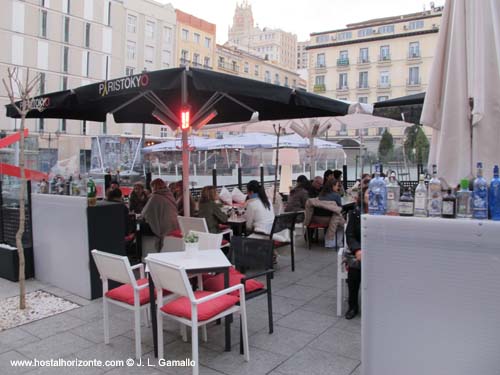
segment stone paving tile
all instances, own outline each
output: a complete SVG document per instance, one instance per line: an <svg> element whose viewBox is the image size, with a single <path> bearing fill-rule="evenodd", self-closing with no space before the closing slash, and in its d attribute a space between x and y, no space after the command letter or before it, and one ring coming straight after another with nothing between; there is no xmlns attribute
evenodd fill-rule
<svg viewBox="0 0 500 375"><path fill-rule="evenodd" d="M306 286L313 287L322 290L327 291L336 288L336 278L333 276L323 276L314 274L301 279L296 282L296 284Z"/></svg>
<svg viewBox="0 0 500 375"><path fill-rule="evenodd" d="M61 358L65 356L94 345L91 341L86 340L76 335L69 332L64 332L21 347L16 350L29 358L47 359L56 358Z"/></svg>
<svg viewBox="0 0 500 375"><path fill-rule="evenodd" d="M318 349L353 359L357 360L361 360L361 342L360 335L352 332L344 331L333 327L327 330L308 345L312 348Z"/></svg>
<svg viewBox="0 0 500 375"><path fill-rule="evenodd" d="M301 309L318 313L326 315L330 315L336 317L336 292L332 292L331 290L324 293L308 302L308 303L301 306Z"/></svg>
<svg viewBox="0 0 500 375"><path fill-rule="evenodd" d="M6 330L0 333L0 353L6 352L39 340L41 339L17 327L12 329Z"/></svg>
<svg viewBox="0 0 500 375"><path fill-rule="evenodd" d="M361 365L362 364L358 365L358 366L353 372L352 371L350 375L361 375L362 371L361 373Z"/></svg>
<svg viewBox="0 0 500 375"><path fill-rule="evenodd" d="M43 319L27 324L21 326L21 329L35 336L43 339L56 334L73 329L73 328L85 325L86 323L85 321L72 316L68 314L58 314L53 316Z"/></svg>
<svg viewBox="0 0 500 375"><path fill-rule="evenodd" d="M68 315L70 315L87 322L91 322L99 319L103 319L103 308L102 303L93 303L68 311ZM110 313L112 316L116 308L121 312L123 309L110 304ZM98 300L101 301L101 299Z"/></svg>
<svg viewBox="0 0 500 375"><path fill-rule="evenodd" d="M85 324L75 328L69 331L87 340L91 341L95 343L104 343L104 326L103 319L99 319ZM124 334L134 327L134 324L116 317L110 317L109 321L110 331L110 341L112 341L114 337ZM143 323L140 330L147 329L151 330L151 328L147 328Z"/></svg>
<svg viewBox="0 0 500 375"><path fill-rule="evenodd" d="M276 295L273 295L272 300L273 313L280 315L286 315L296 310L306 303L302 300ZM262 311L267 314L267 299L253 299L255 300L248 301L248 305L252 304L252 308L260 309Z"/></svg>
<svg viewBox="0 0 500 375"><path fill-rule="evenodd" d="M25 375L99 375L104 374L105 368L93 367L78 367L69 366L65 367L40 367L29 372Z"/></svg>
<svg viewBox="0 0 500 375"><path fill-rule="evenodd" d="M64 296L64 300L65 299L80 305L82 306L87 305L93 303L92 301L86 299L79 296L73 294L69 294L69 295Z"/></svg>
<svg viewBox="0 0 500 375"><path fill-rule="evenodd" d="M361 335L361 317L358 315L357 317L351 320L347 320L343 318L339 319L337 323L334 326L335 330L336 329L347 331L358 335Z"/></svg>
<svg viewBox="0 0 500 375"><path fill-rule="evenodd" d="M331 316L320 314L314 312L298 309L281 319L276 322L276 324L282 326L310 333L317 335L322 333L332 326L337 322L337 318Z"/></svg>
<svg viewBox="0 0 500 375"><path fill-rule="evenodd" d="M262 375L266 374L283 362L288 358L282 355L269 352L254 347L250 347L250 362L244 362L244 356L235 351L225 352L209 359L208 358L207 366L228 375Z"/></svg>
<svg viewBox="0 0 500 375"><path fill-rule="evenodd" d="M14 375L19 374L24 374L33 369L32 367L17 367L11 366L11 360L26 360L31 359L15 351L8 351L0 355L0 374L10 374Z"/></svg>
<svg viewBox="0 0 500 375"><path fill-rule="evenodd" d="M305 374L310 375L350 375L353 370L358 366L359 362L355 360L319 350L317 350L307 347L292 356L285 362L276 368L277 374L290 375L301 375Z"/></svg>
<svg viewBox="0 0 500 375"><path fill-rule="evenodd" d="M322 290L319 290L316 288L294 284L288 287L279 290L274 294L284 297L289 298L293 298L298 300L302 300L305 302L309 301L314 298L321 294L322 294Z"/></svg>
<svg viewBox="0 0 500 375"><path fill-rule="evenodd" d="M249 341L251 347L256 347L260 349L279 354L290 356L304 347L317 337L313 334L304 332L276 325L273 334L269 334L268 330L266 329L250 337Z"/></svg>

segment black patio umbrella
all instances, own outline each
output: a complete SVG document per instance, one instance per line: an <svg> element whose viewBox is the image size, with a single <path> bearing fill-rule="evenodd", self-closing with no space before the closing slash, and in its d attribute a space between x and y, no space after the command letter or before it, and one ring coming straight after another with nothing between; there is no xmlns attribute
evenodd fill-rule
<svg viewBox="0 0 500 375"><path fill-rule="evenodd" d="M397 120L401 120L404 115L404 121L412 123L419 124L425 96L425 93L419 93L391 99L374 103L373 115L383 117L385 117Z"/></svg>
<svg viewBox="0 0 500 375"><path fill-rule="evenodd" d="M48 100L48 104L45 110L41 111L34 109L28 113L28 118L60 118L104 122L108 113L112 114L116 123L149 123L164 124L174 129L181 128L183 138L183 165L187 167L189 154L188 131L191 127L196 130L209 123L242 122L252 119L269 120L346 115L350 104L299 90L202 69L190 68L174 68L149 72L128 76L84 86L71 90L44 95L34 98L36 102ZM189 190L188 167L183 169L184 192L187 197ZM18 117L19 115L11 105L7 105L7 117ZM183 212L189 212L189 207L185 207Z"/></svg>

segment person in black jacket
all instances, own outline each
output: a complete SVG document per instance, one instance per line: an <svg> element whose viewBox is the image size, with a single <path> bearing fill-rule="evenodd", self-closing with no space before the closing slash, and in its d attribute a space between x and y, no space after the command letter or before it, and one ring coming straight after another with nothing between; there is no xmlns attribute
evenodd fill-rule
<svg viewBox="0 0 500 375"><path fill-rule="evenodd" d="M363 200L363 210L366 214L368 206L368 194L367 183L364 182L362 190L358 197L358 204L355 209L349 212L348 217L348 222L346 230L346 237L348 248L346 251L344 261L348 270L347 282L349 291L349 298L348 300L349 308L344 317L349 320L354 318L359 313L359 303L358 305L359 290L361 282L361 260L362 256L361 233L361 203Z"/></svg>

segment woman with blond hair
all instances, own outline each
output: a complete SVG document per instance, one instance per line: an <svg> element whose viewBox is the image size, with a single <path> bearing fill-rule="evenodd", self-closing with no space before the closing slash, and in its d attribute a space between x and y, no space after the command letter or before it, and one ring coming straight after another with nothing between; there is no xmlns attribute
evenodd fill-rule
<svg viewBox="0 0 500 375"><path fill-rule="evenodd" d="M214 233L220 232L219 225L226 223L228 219L226 214L221 210L220 206L217 202L219 199L217 191L215 186L205 186L202 190L199 205L199 211L198 216L201 218L205 218L209 232Z"/></svg>

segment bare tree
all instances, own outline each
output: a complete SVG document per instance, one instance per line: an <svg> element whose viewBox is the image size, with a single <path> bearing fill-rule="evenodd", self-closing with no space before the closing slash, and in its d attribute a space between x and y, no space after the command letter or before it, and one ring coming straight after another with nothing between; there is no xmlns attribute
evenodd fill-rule
<svg viewBox="0 0 500 375"><path fill-rule="evenodd" d="M4 77L2 80L12 105L18 113L21 119L20 131L19 158L20 177L19 204L19 226L16 235L16 244L19 260L19 282L20 292L19 309L25 309L26 305L25 301L26 297L25 282L25 259L22 239L25 229L25 199L26 187L25 164L25 155L24 151L25 145L25 140L24 133L26 116L30 110L34 109L43 110L43 101L33 101L31 95L34 89L37 88L40 81L40 75L38 74L31 80L30 75L29 68L26 69L26 75L24 82L19 76L19 71L17 67L13 68L8 68L8 81Z"/></svg>

